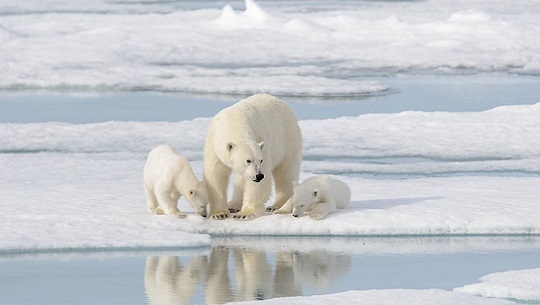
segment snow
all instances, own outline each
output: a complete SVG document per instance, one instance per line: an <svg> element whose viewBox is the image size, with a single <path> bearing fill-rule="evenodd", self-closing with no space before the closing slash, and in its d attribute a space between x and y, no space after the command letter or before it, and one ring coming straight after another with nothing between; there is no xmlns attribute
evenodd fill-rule
<svg viewBox="0 0 540 305"><path fill-rule="evenodd" d="M167 216L150 215L146 211L142 187L142 171L147 153L155 146L166 141L187 157L199 178L202 171L202 147L209 118L177 122L112 122L91 124L43 123L20 124L0 123L0 166L0 220L2 231L10 233L0 241L0 249L4 252L56 249L81 249L176 247L197 247L211 244L209 236L232 235L332 236L471 235L540 234L540 194L535 190L539 182L540 104L501 107L478 113L408 112L393 114L373 114L333 119L300 121L305 145L301 179L320 173L331 174L347 182L352 190L352 202L349 208L340 210L321 221L314 221L307 217L293 218L289 215L268 215L246 223L233 220L215 221L204 219L193 213L182 198L180 208L190 213L188 219L180 220Z"/></svg>
<svg viewBox="0 0 540 305"><path fill-rule="evenodd" d="M472 1L378 2L290 2L248 1L229 4L206 2L197 6L193 2L117 1L17 1L7 0L0 7L0 88L10 89L33 88L112 91L121 90L150 90L249 95L256 92L266 92L283 96L358 96L386 94L396 91L375 75L418 74L455 74L502 73L540 75L540 8L535 1Z"/></svg>
<svg viewBox="0 0 540 305"><path fill-rule="evenodd" d="M453 289L455 291L485 297L498 298L515 299L525 301L531 301L540 300L540 269L528 269L524 270L515 270L490 274L480 278L480 283L472 284L462 287Z"/></svg>
<svg viewBox="0 0 540 305"><path fill-rule="evenodd" d="M291 304L299 305L306 304L328 304L381 305L419 304L428 305L464 304L487 305L493 305L516 304L505 300L475 297L461 293L452 292L436 289L419 290L407 289L389 289L387 290L379 290L351 291L320 296L281 298L266 300L234 303L227 304L241 304L245 305L266 304L270 305Z"/></svg>

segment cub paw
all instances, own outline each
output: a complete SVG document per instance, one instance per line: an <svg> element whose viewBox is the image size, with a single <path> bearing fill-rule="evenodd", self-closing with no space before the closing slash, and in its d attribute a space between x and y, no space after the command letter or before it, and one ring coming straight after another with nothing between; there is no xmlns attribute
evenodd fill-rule
<svg viewBox="0 0 540 305"><path fill-rule="evenodd" d="M323 218L327 216L328 215L320 212L312 212L310 213L309 214L309 215L312 219L317 220L323 219Z"/></svg>
<svg viewBox="0 0 540 305"><path fill-rule="evenodd" d="M268 212L272 212L276 211L276 208L272 206L270 206L266 208L267 213Z"/></svg>
<svg viewBox="0 0 540 305"><path fill-rule="evenodd" d="M173 215L178 218L181 219L182 219L186 218L187 215L181 212L175 212Z"/></svg>

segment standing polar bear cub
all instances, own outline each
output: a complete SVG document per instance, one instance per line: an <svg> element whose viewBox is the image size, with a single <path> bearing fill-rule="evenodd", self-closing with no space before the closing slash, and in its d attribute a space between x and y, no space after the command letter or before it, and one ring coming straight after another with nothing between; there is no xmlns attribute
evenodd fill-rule
<svg viewBox="0 0 540 305"><path fill-rule="evenodd" d="M292 182L298 179L302 153L302 142L301 133L297 119L287 104L270 95L264 94L257 94L242 100L235 104L219 112L213 119L210 124L204 146L204 179L206 183L210 202L210 219L224 219L228 217L230 212L239 212L234 215L235 219L249 220L263 215L265 211L265 205L272 192L272 177L275 183L275 200L269 210L279 209L293 193ZM235 173L232 201L227 205L227 189L231 172Z"/></svg>
<svg viewBox="0 0 540 305"><path fill-rule="evenodd" d="M293 182L294 189L294 193L281 209L274 212L277 214L286 214L291 213L295 217L301 216L307 211L312 219L318 220L323 218L334 211L338 208L343 209L349 205L351 198L351 191L348 185L342 181L325 176L314 176L307 179L300 184Z"/></svg>
<svg viewBox="0 0 540 305"><path fill-rule="evenodd" d="M203 217L207 215L206 207L208 204L208 198L205 185L196 178L191 167L186 158L178 154L173 148L165 144L157 147L150 151L144 169L144 188L149 212L160 215L162 214L173 215L183 219L186 215L177 209L177 200L183 195L194 210Z"/></svg>

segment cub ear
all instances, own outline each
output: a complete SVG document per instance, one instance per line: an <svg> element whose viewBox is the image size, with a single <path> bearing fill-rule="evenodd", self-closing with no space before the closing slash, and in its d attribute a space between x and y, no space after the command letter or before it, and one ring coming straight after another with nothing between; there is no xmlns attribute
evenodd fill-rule
<svg viewBox="0 0 540 305"><path fill-rule="evenodd" d="M262 151L265 144L264 142L262 142L258 143L258 144L261 150Z"/></svg>
<svg viewBox="0 0 540 305"><path fill-rule="evenodd" d="M293 188L297 187L299 185L298 181L294 180L296 181L292 181Z"/></svg>
<svg viewBox="0 0 540 305"><path fill-rule="evenodd" d="M227 144L227 151L228 151L230 152L235 146L236 145L230 142Z"/></svg>
<svg viewBox="0 0 540 305"><path fill-rule="evenodd" d="M319 193L319 190L316 188L315 188L312 193L314 197L317 197Z"/></svg>

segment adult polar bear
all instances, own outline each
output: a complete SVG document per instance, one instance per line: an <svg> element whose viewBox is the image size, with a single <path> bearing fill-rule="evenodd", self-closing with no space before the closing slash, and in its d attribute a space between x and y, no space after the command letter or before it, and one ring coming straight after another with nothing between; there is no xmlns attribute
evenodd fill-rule
<svg viewBox="0 0 540 305"><path fill-rule="evenodd" d="M210 219L224 219L228 217L230 212L239 212L232 217L236 219L249 220L263 215L265 210L265 204L272 192L272 176L275 183L275 200L269 211L279 209L289 198L293 194L292 181L296 181L299 175L302 152L302 138L297 119L287 104L268 94L257 94L242 100L231 106L220 111L213 119L210 124L204 146L204 178L207 188L210 205ZM227 205L227 191L231 171L235 173L234 184L234 190L231 202Z"/></svg>

